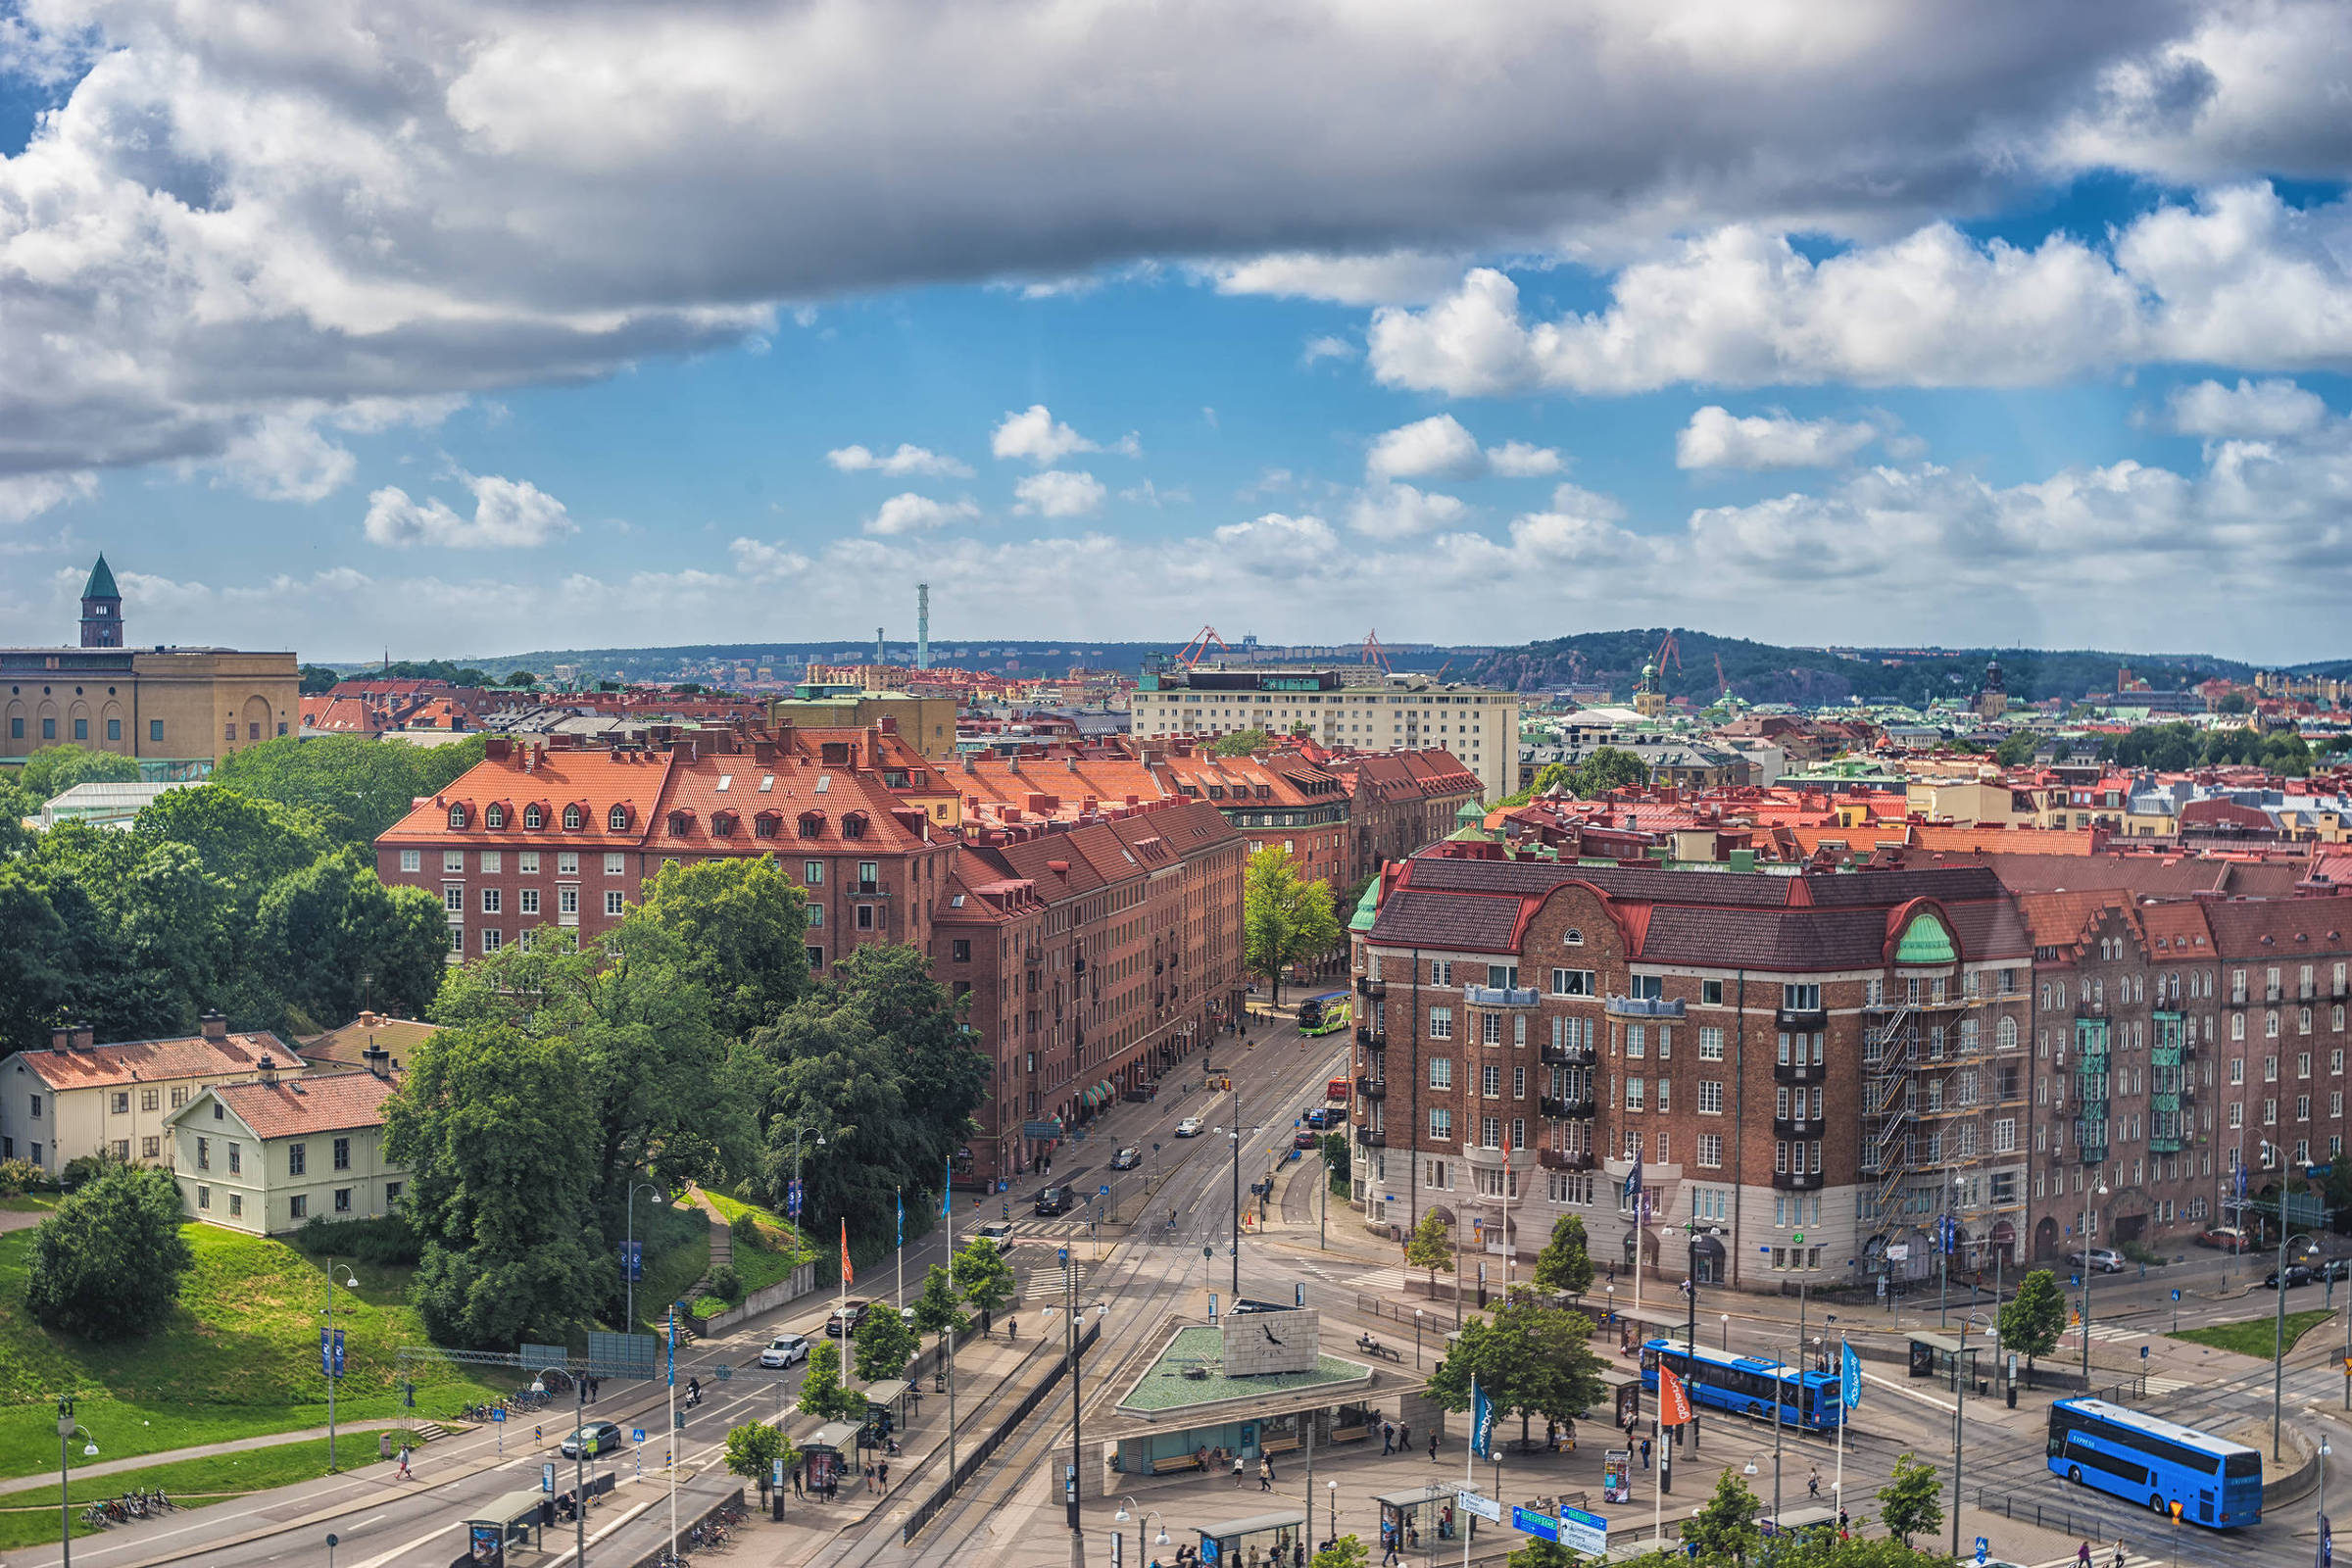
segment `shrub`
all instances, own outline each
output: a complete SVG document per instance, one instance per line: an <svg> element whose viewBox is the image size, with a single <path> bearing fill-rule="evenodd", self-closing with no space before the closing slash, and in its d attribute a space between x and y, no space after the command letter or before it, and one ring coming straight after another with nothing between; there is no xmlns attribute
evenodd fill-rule
<svg viewBox="0 0 2352 1568"><path fill-rule="evenodd" d="M2169 1260L2154 1249L2141 1242L2132 1241L2122 1244L2119 1250L2123 1256L2131 1261L2144 1265L2161 1266Z"/></svg>
<svg viewBox="0 0 2352 1568"><path fill-rule="evenodd" d="M406 1215L396 1212L377 1217L337 1221L323 1216L314 1216L294 1235L295 1246L311 1255L346 1258L375 1266L413 1265L420 1261L421 1244Z"/></svg>
<svg viewBox="0 0 2352 1568"><path fill-rule="evenodd" d="M20 1197L44 1181L44 1173L41 1168L23 1158L0 1159L0 1196Z"/></svg>
<svg viewBox="0 0 2352 1568"><path fill-rule="evenodd" d="M76 1191L110 1168L117 1168L125 1163L110 1153L103 1152L76 1157L67 1162L60 1173L60 1183L67 1191Z"/></svg>
<svg viewBox="0 0 2352 1568"><path fill-rule="evenodd" d="M755 1213L746 1212L733 1219L730 1224L730 1233L735 1245L760 1250L772 1250L772 1243L765 1227Z"/></svg>
<svg viewBox="0 0 2352 1568"><path fill-rule="evenodd" d="M181 1197L173 1176L160 1169L115 1165L66 1200L35 1234L29 1258L25 1304L34 1318L49 1327L91 1341L119 1340L149 1331L163 1320L176 1300L180 1277L193 1263L192 1251L181 1232Z"/></svg>
<svg viewBox="0 0 2352 1568"><path fill-rule="evenodd" d="M710 1294L724 1299L731 1305L740 1304L746 1294L741 1278L731 1264L722 1264L712 1272L710 1283Z"/></svg>

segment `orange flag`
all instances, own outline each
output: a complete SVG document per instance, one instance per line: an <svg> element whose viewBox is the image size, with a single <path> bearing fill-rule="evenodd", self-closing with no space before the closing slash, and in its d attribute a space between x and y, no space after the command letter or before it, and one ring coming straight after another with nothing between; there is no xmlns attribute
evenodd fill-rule
<svg viewBox="0 0 2352 1568"><path fill-rule="evenodd" d="M1672 1427L1690 1422L1693 1417L1687 1392L1681 1379L1669 1368L1661 1364L1658 1369L1659 1381L1659 1421L1661 1426Z"/></svg>
<svg viewBox="0 0 2352 1568"><path fill-rule="evenodd" d="M845 1288L855 1281L848 1248L846 1218L841 1221L841 1279Z"/></svg>

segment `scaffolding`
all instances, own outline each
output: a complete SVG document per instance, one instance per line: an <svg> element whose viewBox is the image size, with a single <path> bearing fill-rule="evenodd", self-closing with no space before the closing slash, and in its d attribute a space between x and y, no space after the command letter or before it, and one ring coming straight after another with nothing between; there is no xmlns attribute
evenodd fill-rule
<svg viewBox="0 0 2352 1568"><path fill-rule="evenodd" d="M1948 985L1945 978L1906 976L1865 1005L1863 1040L1863 1131L1860 1165L1863 1186L1874 1196L1864 1229L1876 1235L1875 1254L1909 1229L1936 1235L1946 1217L1960 1226L1972 1248L1989 1244L1991 1225L2022 1210L2023 1193L2016 1184L2004 1195L1994 1182L1972 1180L1998 1164L2020 1162L2019 1151L1994 1151L1991 1122L2006 1101L2025 1094L2022 1068L2014 1085L2003 1086L1987 1032L1977 1026L1988 999Z"/></svg>

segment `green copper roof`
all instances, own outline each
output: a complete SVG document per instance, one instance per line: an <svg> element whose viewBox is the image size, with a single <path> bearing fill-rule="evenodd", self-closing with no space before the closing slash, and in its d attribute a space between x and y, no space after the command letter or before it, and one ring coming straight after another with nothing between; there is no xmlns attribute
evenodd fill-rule
<svg viewBox="0 0 2352 1568"><path fill-rule="evenodd" d="M117 599L121 597L114 578L102 553L94 566L81 596L86 599Z"/></svg>
<svg viewBox="0 0 2352 1568"><path fill-rule="evenodd" d="M1940 920L1932 913L1922 912L1914 917L1905 928L1898 942L1895 961L1900 965L1925 965L1947 964L1957 961L1957 951L1948 932Z"/></svg>
<svg viewBox="0 0 2352 1568"><path fill-rule="evenodd" d="M1483 825L1486 814L1485 808L1475 801L1465 800L1457 809L1456 818L1457 826L1476 825Z"/></svg>
<svg viewBox="0 0 2352 1568"><path fill-rule="evenodd" d="M1349 930L1354 931L1368 931L1374 926L1381 886L1380 878L1376 875L1368 882L1349 922Z"/></svg>

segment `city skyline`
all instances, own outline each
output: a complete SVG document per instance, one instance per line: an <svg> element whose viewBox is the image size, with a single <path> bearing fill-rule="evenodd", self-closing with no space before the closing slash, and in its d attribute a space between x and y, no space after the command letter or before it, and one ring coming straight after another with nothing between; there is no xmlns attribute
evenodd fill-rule
<svg viewBox="0 0 2352 1568"><path fill-rule="evenodd" d="M1512 643L1600 623L1683 621L1778 641L1834 614L1840 640L2211 648L2257 662L2325 657L2301 624L2341 601L2352 316L2341 138L2326 93L2341 36L2327 7L2148 8L2099 28L2025 6L1876 16L1825 30L1799 9L1734 29L1610 11L1272 27L1238 9L1182 37L1148 20L1012 11L984 42L954 15L770 20L699 13L668 29L626 10L566 29L526 9L388 7L346 60L326 35L263 44L190 7L32 8L0 44L0 641L45 641L98 548L122 565L127 616L159 641L203 642L257 618L317 659L572 641L499 632L517 620L696 622L728 639L870 636L867 601L932 583L937 622L992 636L1040 619L1074 637L1238 622L1302 639ZM1007 77L954 69L964 47L1028 62ZM1431 83L1485 80L1475 118ZM585 96L548 90L551 64L603 84Z"/></svg>

